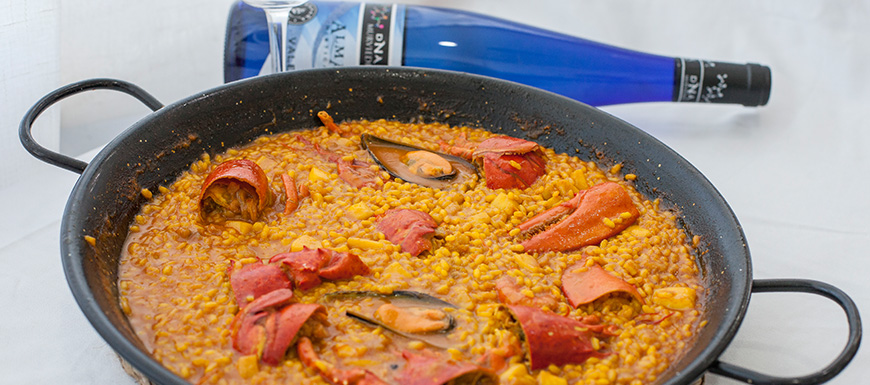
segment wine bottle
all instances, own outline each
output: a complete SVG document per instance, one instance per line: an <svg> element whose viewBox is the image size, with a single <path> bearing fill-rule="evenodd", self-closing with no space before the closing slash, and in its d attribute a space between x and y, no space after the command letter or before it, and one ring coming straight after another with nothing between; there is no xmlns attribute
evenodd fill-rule
<svg viewBox="0 0 870 385"><path fill-rule="evenodd" d="M459 71L495 77L529 85L560 94L594 106L641 102L688 102L741 104L745 106L765 105L769 98L771 75L769 67L757 64L739 64L662 56L625 49L479 14L457 10L412 5L345 2L310 1L293 9L288 19L287 42L287 70L354 65L411 66ZM232 6L229 16L225 46L224 74L227 82L268 73L269 44L264 11L239 2Z"/></svg>

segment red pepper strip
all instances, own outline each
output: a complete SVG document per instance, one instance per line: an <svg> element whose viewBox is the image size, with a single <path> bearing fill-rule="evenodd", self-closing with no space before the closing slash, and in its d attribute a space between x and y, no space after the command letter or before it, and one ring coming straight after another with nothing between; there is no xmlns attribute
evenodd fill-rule
<svg viewBox="0 0 870 385"><path fill-rule="evenodd" d="M576 320L547 311L520 305L508 305L508 307L520 324L526 339L530 360L530 369L536 370L545 368L552 364L559 366L584 363L589 357L602 357L608 354L597 351L593 348L591 340L594 333L591 329L595 329L603 325L588 325Z"/></svg>
<svg viewBox="0 0 870 385"><path fill-rule="evenodd" d="M258 262L246 265L240 269L230 273L230 281L237 305L241 308L245 307L249 302L263 295L279 289L292 289L292 283L288 278L286 274L279 266L263 264Z"/></svg>
<svg viewBox="0 0 870 385"><path fill-rule="evenodd" d="M369 371L360 369L341 370L336 368L332 365L321 360L316 353L310 340L306 337L301 337L297 345L297 353L303 365L316 371L325 380L334 385L389 385Z"/></svg>
<svg viewBox="0 0 870 385"><path fill-rule="evenodd" d="M421 211L409 209L391 209L386 212L376 225L377 229L382 232L389 241L395 244L399 244L402 250L409 253L413 256L417 256L432 247L431 238L437 225L432 217L428 214Z"/></svg>
<svg viewBox="0 0 870 385"><path fill-rule="evenodd" d="M499 302L509 305L524 305L539 308L548 308L553 311L557 306L557 300L552 296L546 293L530 298L523 294L520 287L516 282L515 278L505 275L496 281L496 286Z"/></svg>
<svg viewBox="0 0 870 385"><path fill-rule="evenodd" d="M267 326L267 330L273 329L274 330L268 335L262 356L262 361L267 364L273 366L277 366L282 360L286 352L294 338L305 322L314 314L319 311L324 313L326 310L324 306L317 304L307 304L297 303L286 306L276 313L272 314L266 324L276 324L273 328Z"/></svg>
<svg viewBox="0 0 870 385"><path fill-rule="evenodd" d="M561 278L562 286L562 290L568 300L569 304L575 308L584 304L590 303L607 294L617 292L623 292L629 294L643 304L644 300L634 286L619 278L607 272L601 267L597 265L593 265L584 271L578 270L586 264L581 262L565 270Z"/></svg>
<svg viewBox="0 0 870 385"><path fill-rule="evenodd" d="M350 279L359 275L367 275L372 272L369 268L358 256L353 254L321 249L325 251L330 257L328 264L319 271L319 276L324 279L333 280Z"/></svg>
<svg viewBox="0 0 870 385"><path fill-rule="evenodd" d="M298 208L299 202L299 195L297 192L296 184L294 178L287 174L281 174L282 180L284 186L286 199L284 214L286 215L291 213Z"/></svg>
<svg viewBox="0 0 870 385"><path fill-rule="evenodd" d="M535 216L518 226L523 234L535 234L530 238L522 243L525 252L568 251L595 244L620 232L631 225L639 216L639 212L623 187L614 182L605 182L578 193L572 199ZM548 227L554 220L559 222Z"/></svg>
<svg viewBox="0 0 870 385"><path fill-rule="evenodd" d="M208 196L209 189L218 184L228 184L234 182L240 184L242 188L250 189L253 194L257 196L257 213L262 212L270 201L269 183L265 173L255 162L245 159L238 159L224 162L217 166L208 176L202 186L201 193L199 199L199 206L201 211L205 204L206 199L212 199L215 203L219 202ZM245 216L245 219L252 220L256 219Z"/></svg>
<svg viewBox="0 0 870 385"><path fill-rule="evenodd" d="M324 249L311 249L304 247L302 251L277 254L270 259L269 263L281 262L290 268L290 273L295 285L298 289L303 291L308 290L319 285L321 281L319 274L320 269L326 265L329 260L327 254L320 252Z"/></svg>
<svg viewBox="0 0 870 385"><path fill-rule="evenodd" d="M425 354L418 354L405 351L401 355L408 361L402 372L396 378L397 382L402 385L441 385L464 376L470 378L487 376L491 383L498 383L498 378L493 372L489 370L468 362L457 362L451 359L446 359L430 352ZM460 380L456 383L462 383Z"/></svg>
<svg viewBox="0 0 870 385"><path fill-rule="evenodd" d="M247 355L252 354L258 351L265 341L266 337L266 329L257 322L275 311L273 309L288 302L292 299L293 293L291 289L279 289L263 295L248 304L237 313L231 324L233 347L241 353Z"/></svg>

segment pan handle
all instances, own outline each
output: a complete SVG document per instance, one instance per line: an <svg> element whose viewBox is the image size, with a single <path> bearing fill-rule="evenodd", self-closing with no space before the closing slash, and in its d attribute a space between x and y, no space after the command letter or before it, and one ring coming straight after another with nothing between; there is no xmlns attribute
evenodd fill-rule
<svg viewBox="0 0 870 385"><path fill-rule="evenodd" d="M31 132L33 123L39 115L52 105L69 96L90 90L107 89L123 92L133 96L142 102L154 112L164 105L151 95L136 85L121 80L97 78L73 83L53 91L42 98L26 113L19 126L19 137L24 148L36 158L55 166L81 174L87 166L86 162L49 150L35 142Z"/></svg>
<svg viewBox="0 0 870 385"><path fill-rule="evenodd" d="M800 377L791 378L770 376L716 360L708 369L712 373L728 377L754 385L796 385L819 384L826 382L841 372L852 359L856 353L860 344L862 333L860 316L856 305L849 296L839 289L829 284L817 281L798 279L761 279L753 281L752 293L777 292L804 292L823 296L833 301L842 307L846 314L849 327L849 334L846 346L840 354L826 367L817 372Z"/></svg>

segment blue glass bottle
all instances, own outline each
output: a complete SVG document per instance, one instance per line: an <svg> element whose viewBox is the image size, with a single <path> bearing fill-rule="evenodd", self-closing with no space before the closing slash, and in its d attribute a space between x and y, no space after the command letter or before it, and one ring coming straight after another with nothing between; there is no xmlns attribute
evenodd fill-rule
<svg viewBox="0 0 870 385"><path fill-rule="evenodd" d="M395 6L311 1L290 17L289 25L298 29L288 37L297 68L305 68L341 65L400 65L460 71L506 79L551 91L595 106L639 102L698 102L742 104L746 106L766 105L769 97L771 73L768 67L756 64L738 64L668 57L629 50L470 12L421 6L403 5ZM228 23L225 50L225 81L231 81L261 74L268 55L268 38L264 13L240 2L232 6ZM392 57L392 62L378 59L379 52ZM378 44L381 34L389 44Z"/></svg>

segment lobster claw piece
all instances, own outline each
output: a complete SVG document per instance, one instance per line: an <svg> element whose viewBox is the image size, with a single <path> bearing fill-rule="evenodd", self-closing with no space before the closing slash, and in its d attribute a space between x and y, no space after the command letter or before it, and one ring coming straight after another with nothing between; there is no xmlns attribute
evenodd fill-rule
<svg viewBox="0 0 870 385"><path fill-rule="evenodd" d="M245 159L237 159L224 162L217 166L208 176L202 186L199 201L200 214L204 221L210 222L236 218L248 221L255 221L261 212L266 208L271 198L268 179L265 173L255 162Z"/></svg>
<svg viewBox="0 0 870 385"><path fill-rule="evenodd" d="M526 189L545 173L546 160L542 156L537 143L521 139L505 136L499 136L484 140L476 148L472 155L473 159L482 159L484 174L488 188L493 189L519 188Z"/></svg>
<svg viewBox="0 0 870 385"><path fill-rule="evenodd" d="M586 246L597 244L603 240L617 234L634 223L640 214L625 189L616 182L607 182L592 187L579 193L569 200L537 215L518 226L521 238L527 238L521 243L525 252L570 251Z"/></svg>
<svg viewBox="0 0 870 385"><path fill-rule="evenodd" d="M535 370L546 368L551 364L559 366L570 364L580 364L592 357L603 357L609 353L599 351L594 348L592 341L593 336L605 336L610 335L603 325L589 324L550 312L522 305L507 305L508 309L519 323L525 336L530 360L530 369Z"/></svg>
<svg viewBox="0 0 870 385"><path fill-rule="evenodd" d="M265 342L268 337L268 333L267 328L262 325L262 320L267 318L274 313L275 309L291 301L293 294L292 290L288 289L279 289L263 295L243 307L234 318L231 324L231 334L234 348L241 353L246 355L256 353L260 346Z"/></svg>
<svg viewBox="0 0 870 385"><path fill-rule="evenodd" d="M407 252L413 256L417 256L423 252L429 250L432 246L431 239L437 226L435 220L428 214L419 210L407 209L391 209L386 212L376 225L377 229L382 232L389 241L393 243L401 246L402 251Z"/></svg>
<svg viewBox="0 0 870 385"><path fill-rule="evenodd" d="M498 136L490 138L476 144L468 141L464 133L455 140L454 146L441 142L441 149L446 153L473 161L478 164L482 164L487 187L491 189L527 188L545 173L546 160L543 156L537 143L522 139L506 136Z"/></svg>
<svg viewBox="0 0 870 385"><path fill-rule="evenodd" d="M326 313L324 305L305 303L295 303L287 306L270 316L270 323L275 324L274 329L267 327L267 330L271 331L266 341L262 355L262 361L267 364L273 366L277 366L281 361L296 335L307 320L317 312Z"/></svg>

